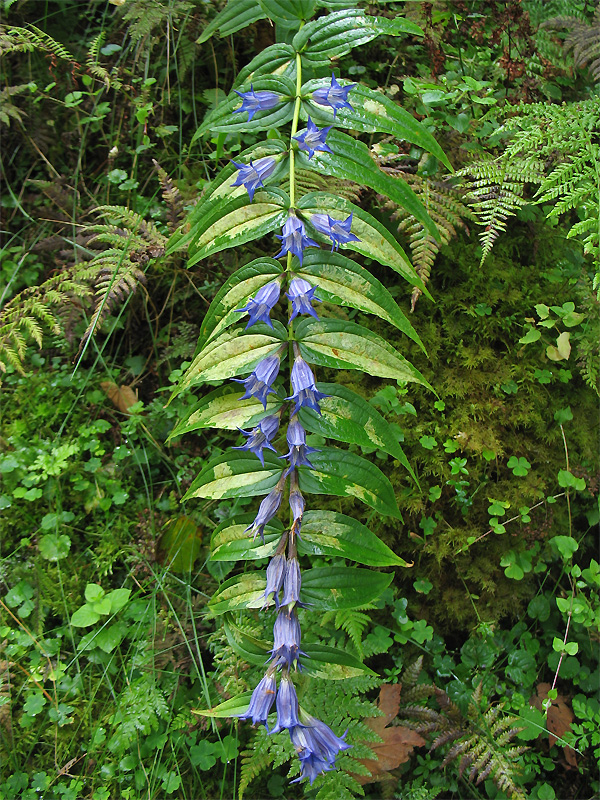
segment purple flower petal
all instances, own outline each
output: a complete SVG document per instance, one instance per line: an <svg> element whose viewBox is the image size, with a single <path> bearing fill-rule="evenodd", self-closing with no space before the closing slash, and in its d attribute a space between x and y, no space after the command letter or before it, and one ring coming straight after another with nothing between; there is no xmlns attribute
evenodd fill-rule
<svg viewBox="0 0 600 800"><path fill-rule="evenodd" d="M352 109L353 108L347 100L348 94L357 84L352 84L345 86L341 86L335 78L334 72L332 75L330 86L321 87L313 92L312 97L315 103L324 106L328 106L333 109L335 120L337 110L344 107Z"/></svg>
<svg viewBox="0 0 600 800"><path fill-rule="evenodd" d="M333 153L331 149L325 142L327 136L332 126L320 129L315 125L309 115L307 123L307 130L292 138L299 142L299 148L307 152L309 160L313 156L315 151L323 151Z"/></svg>
<svg viewBox="0 0 600 800"><path fill-rule="evenodd" d="M247 329L254 324L259 321L265 322L269 327L274 328L270 319L270 312L279 300L280 294L280 285L279 281L272 281L260 289L257 293L255 297L249 300L246 306L240 309L235 309L236 313L249 313L250 319L245 329Z"/></svg>
<svg viewBox="0 0 600 800"><path fill-rule="evenodd" d="M290 399L295 402L295 406L292 412L292 416L298 413L301 407L306 407L311 408L321 415L321 412L317 401L328 396L316 390L314 376L312 371L306 362L300 356L296 357L292 368L291 377L293 392L291 396L285 399Z"/></svg>
<svg viewBox="0 0 600 800"><path fill-rule="evenodd" d="M305 226L301 220L293 214L290 214L283 227L282 234L276 236L282 241L282 246L280 250L273 258L277 258L289 252L297 256L301 264L303 259L303 251L306 247L311 246L319 247L318 243L313 240L306 235Z"/></svg>
<svg viewBox="0 0 600 800"><path fill-rule="evenodd" d="M241 92L234 90L236 94L242 98L242 106L232 113L240 113L248 110L248 121L251 121L255 113L260 110L266 110L271 109L278 105L281 100L279 95L270 91L262 91L254 92L252 83L249 92Z"/></svg>
<svg viewBox="0 0 600 800"><path fill-rule="evenodd" d="M248 165L231 161L240 172L232 186L239 186L244 185L252 202L256 188L264 186L263 181L269 177L274 171L276 166L276 162L274 158L267 157L257 160L254 164L251 159Z"/></svg>
<svg viewBox="0 0 600 800"><path fill-rule="evenodd" d="M295 277L290 283L289 289L286 295L292 304L292 312L289 319L290 323L298 314L308 314L318 319L318 317L312 305L312 301L319 302L323 302L315 294L316 290L309 282L301 278Z"/></svg>

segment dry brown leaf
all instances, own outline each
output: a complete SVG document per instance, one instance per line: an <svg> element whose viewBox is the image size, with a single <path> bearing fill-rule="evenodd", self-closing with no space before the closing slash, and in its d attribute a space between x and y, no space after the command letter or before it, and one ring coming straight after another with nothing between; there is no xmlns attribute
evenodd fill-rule
<svg viewBox="0 0 600 800"><path fill-rule="evenodd" d="M129 414L129 408L138 402L137 392L130 386L123 385L119 387L115 383L108 381L103 381L100 385L102 389L118 410L125 414Z"/></svg>
<svg viewBox="0 0 600 800"><path fill-rule="evenodd" d="M378 743L369 742L368 746L376 755L376 759L358 759L371 772L371 776L354 776L359 783L363 785L374 781L385 780L390 777L387 773L408 760L414 747L424 745L425 741L419 734L408 728L400 726L386 727L395 718L399 710L401 685L399 684L381 686L377 705L383 715L375 718L365 719L366 724L384 740Z"/></svg>
<svg viewBox="0 0 600 800"><path fill-rule="evenodd" d="M561 739L566 732L570 730L574 716L564 697L559 694L552 702L547 712L547 726L549 733L549 744L551 748L556 743L557 739ZM543 712L543 702L546 698L552 686L548 683L539 683L536 688L537 694L530 698L530 704ZM575 752L570 746L566 745L563 748L566 761L570 766L577 766L577 761Z"/></svg>

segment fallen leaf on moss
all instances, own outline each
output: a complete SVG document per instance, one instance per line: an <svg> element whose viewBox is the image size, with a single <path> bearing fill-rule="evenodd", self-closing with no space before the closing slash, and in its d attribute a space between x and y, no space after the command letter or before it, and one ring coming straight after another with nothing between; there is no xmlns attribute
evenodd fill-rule
<svg viewBox="0 0 600 800"><path fill-rule="evenodd" d="M368 746L376 754L376 759L358 759L371 772L370 776L355 775L356 780L362 785L375 781L389 779L389 772L408 760L414 747L425 745L425 740L416 732L408 728L400 726L387 726L396 717L399 709L401 684L394 684L381 686L377 706L384 715L374 718L365 719L366 723L376 734L382 738L382 742L369 742Z"/></svg>
<svg viewBox="0 0 600 800"><path fill-rule="evenodd" d="M119 387L115 383L108 381L103 381L100 385L102 389L118 410L125 414L129 414L129 408L139 401L136 391L130 386L123 385Z"/></svg>
<svg viewBox="0 0 600 800"><path fill-rule="evenodd" d="M547 712L547 726L549 734L549 744L551 748L557 741L557 739L562 739L565 733L571 729L571 724L574 718L573 714L564 697L559 694L552 702L550 707ZM537 694L531 697L529 703L543 712L543 702L546 698L551 687L550 683L539 683L536 688ZM572 766L577 766L577 761L575 752L570 746L564 745L563 750L567 763Z"/></svg>

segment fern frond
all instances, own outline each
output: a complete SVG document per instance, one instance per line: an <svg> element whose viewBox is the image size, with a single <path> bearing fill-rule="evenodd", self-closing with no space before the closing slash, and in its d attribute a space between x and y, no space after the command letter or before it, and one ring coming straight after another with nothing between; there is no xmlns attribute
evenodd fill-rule
<svg viewBox="0 0 600 800"><path fill-rule="evenodd" d="M240 779L238 789L238 800L243 800L244 794L250 783L269 767L273 761L273 754L267 747L268 741L265 737L267 732L261 727L253 734L248 748L241 753L240 762L241 760Z"/></svg>
<svg viewBox="0 0 600 800"><path fill-rule="evenodd" d="M178 189L166 172L154 158L153 163L158 173L163 198L167 206L167 227L172 234L180 225L183 217L183 201Z"/></svg>
<svg viewBox="0 0 600 800"><path fill-rule="evenodd" d="M10 127L11 118L21 123L26 113L13 104L10 99L11 98L22 94L30 89L30 84L21 84L3 88L0 92L0 122Z"/></svg>
<svg viewBox="0 0 600 800"><path fill-rule="evenodd" d="M553 30L567 29L569 32L564 42L565 51L573 51L574 63L576 67L583 67L588 66L595 80L600 80L600 5L595 10L594 16L590 24L575 16L559 16L551 18L543 22L540 27Z"/></svg>
<svg viewBox="0 0 600 800"><path fill-rule="evenodd" d="M75 57L65 47L48 34L35 26L31 24L29 27L7 26L0 26L0 54L12 52L24 52L36 50L43 50L58 58L77 64Z"/></svg>
<svg viewBox="0 0 600 800"><path fill-rule="evenodd" d="M409 244L413 258L413 266L424 284L428 282L433 264L440 249L451 241L457 234L458 229L469 232L464 219L475 219L475 214L463 200L464 191L454 186L450 178L439 179L424 177L406 168L384 167L383 171L407 183L424 205L429 215L435 223L440 236L440 242L436 241L416 218L405 209L382 196L377 196L384 208L393 209L391 219L398 222L398 231L409 237ZM416 303L422 293L421 289L414 287L411 300L411 311L414 311Z"/></svg>

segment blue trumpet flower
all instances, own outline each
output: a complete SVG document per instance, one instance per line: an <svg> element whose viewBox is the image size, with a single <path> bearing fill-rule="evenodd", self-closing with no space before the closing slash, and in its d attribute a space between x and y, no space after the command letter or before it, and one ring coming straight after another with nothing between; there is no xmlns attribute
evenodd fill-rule
<svg viewBox="0 0 600 800"><path fill-rule="evenodd" d="M292 312L289 319L290 323L298 314L308 314L318 319L318 316L312 305L312 301L321 302L321 299L315 295L316 289L307 281L301 278L295 277L290 283L289 289L286 295L292 304Z"/></svg>
<svg viewBox="0 0 600 800"><path fill-rule="evenodd" d="M321 87L313 92L312 97L315 103L324 106L328 106L333 109L335 120L337 110L344 107L352 109L353 108L347 100L348 94L357 84L352 84L345 86L341 86L336 79L333 72L331 82L329 86Z"/></svg>
<svg viewBox="0 0 600 800"><path fill-rule="evenodd" d="M263 724L267 727L267 718L276 696L276 680L274 670L270 669L265 675L256 687L253 692L248 710L244 713L239 715L239 719L252 719L252 725Z"/></svg>
<svg viewBox="0 0 600 800"><path fill-rule="evenodd" d="M264 455L263 450L266 448L274 452L277 452L271 443L272 438L277 432L279 425L279 415L270 415L262 420L252 431L239 430L247 439L244 445L238 446L231 449L244 450L254 453L259 459L264 467Z"/></svg>
<svg viewBox="0 0 600 800"><path fill-rule="evenodd" d="M279 300L280 294L280 285L279 281L272 281L260 288L254 298L249 299L245 307L239 309L235 309L236 313L249 313L250 319L245 329L247 329L259 321L266 323L269 327L274 328L270 318L270 313Z"/></svg>
<svg viewBox="0 0 600 800"><path fill-rule="evenodd" d="M289 452L279 458L288 458L290 464L284 475L288 475L294 469L300 466L307 466L312 469L313 466L306 456L313 452L318 452L317 449L306 445L306 432L302 425L294 418L288 425L286 438L290 448Z"/></svg>
<svg viewBox="0 0 600 800"><path fill-rule="evenodd" d="M301 264L303 259L303 250L309 246L319 247L317 242L307 236L304 223L297 217L291 213L283 226L282 235L277 235L277 238L281 240L282 246L280 250L273 258L277 258L289 252L297 256Z"/></svg>
<svg viewBox="0 0 600 800"><path fill-rule="evenodd" d="M237 95L242 98L242 106L232 113L240 113L248 110L248 121L251 121L255 113L260 110L268 110L273 108L278 105L281 99L279 95L270 91L262 91L254 92L252 83L248 92L242 92L234 90Z"/></svg>
<svg viewBox="0 0 600 800"><path fill-rule="evenodd" d="M247 399L255 396L263 405L266 410L267 399L268 393L276 393L271 387L278 374L280 366L280 359L278 355L273 355L262 359L251 374L246 379L241 379L233 378L234 381L244 384L245 394L239 399Z"/></svg>
<svg viewBox="0 0 600 800"><path fill-rule="evenodd" d="M314 124L309 115L307 122L307 129L293 138L299 142L299 148L307 152L309 160L313 156L315 151L325 151L333 154L332 150L325 142L327 135L333 126L330 126L320 129Z"/></svg>
<svg viewBox="0 0 600 800"><path fill-rule="evenodd" d="M248 165L231 161L240 172L232 186L245 186L252 202L256 189L263 186L263 181L269 177L274 171L276 166L276 162L274 158L267 157L257 160L254 164L251 158Z"/></svg>
<svg viewBox="0 0 600 800"><path fill-rule="evenodd" d="M276 699L277 717L277 725L268 733L273 734L278 733L285 728L290 729L300 724L298 717L299 707L295 688L286 671L284 669L281 679Z"/></svg>
<svg viewBox="0 0 600 800"><path fill-rule="evenodd" d="M358 237L350 232L353 214L352 213L344 220L336 220L326 214L314 214L311 218L311 223L317 231L329 237L332 241L332 251L339 249L340 244L345 244L352 241L361 241Z"/></svg>
<svg viewBox="0 0 600 800"><path fill-rule="evenodd" d="M305 501L299 489L297 481L296 473L292 473L289 498L289 504L293 517L291 529L296 535L300 536L300 531L305 505Z"/></svg>
<svg viewBox="0 0 600 800"><path fill-rule="evenodd" d="M301 761L302 767L302 772L296 783L308 777L311 784L319 773L331 770L335 767L335 759L339 752L351 748L343 739L347 732L338 738L326 724L301 710L300 714L301 724L290 730L290 737Z"/></svg>
<svg viewBox="0 0 600 800"><path fill-rule="evenodd" d="M303 407L311 408L321 415L321 413L318 401L326 397L326 395L317 390L313 373L307 363L300 356L296 356L291 373L291 379L293 391L292 395L285 399L291 399L296 403L291 415L295 415Z"/></svg>

